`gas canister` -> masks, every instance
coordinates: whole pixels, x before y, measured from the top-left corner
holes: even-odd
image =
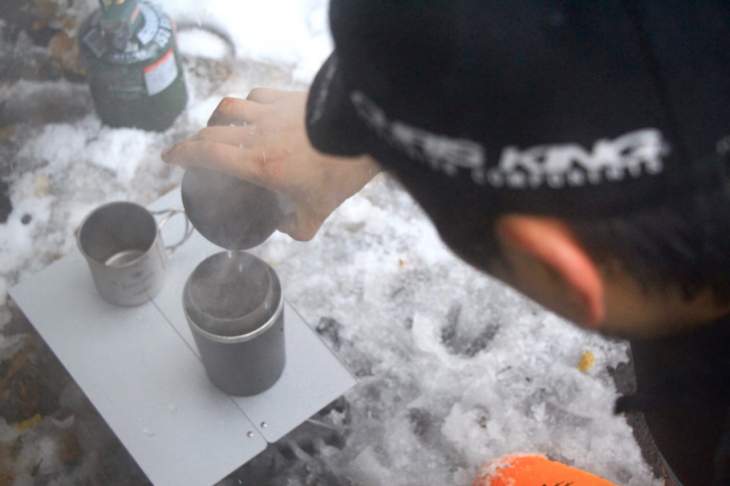
[[[162,131],[170,127],[187,104],[187,94],[180,57],[177,48],[175,24],[165,13],[151,3],[135,0],[100,0],[100,7],[83,22],[79,32],[80,55],[86,71],[97,113],[104,124],[114,127],[134,127],[147,130]]]

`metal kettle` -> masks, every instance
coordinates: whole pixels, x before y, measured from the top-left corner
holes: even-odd
[[[199,233],[213,243],[230,251],[245,250],[260,245],[275,231],[283,215],[277,194],[271,191],[244,180],[206,168],[192,167],[187,169],[183,177],[181,188],[182,199],[186,214]]]

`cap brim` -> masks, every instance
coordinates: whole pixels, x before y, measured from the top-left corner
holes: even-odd
[[[327,154],[345,156],[357,156],[366,153],[366,143],[367,131],[359,121],[352,104],[341,73],[338,69],[338,59],[335,51],[327,60],[317,74],[310,89],[306,112],[306,126],[309,139],[315,149]]]

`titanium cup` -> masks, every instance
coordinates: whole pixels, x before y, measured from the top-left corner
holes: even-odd
[[[283,293],[278,277],[272,268],[257,257],[244,252],[220,252],[209,257],[199,264],[187,280],[183,293],[183,307],[207,374],[213,384],[227,394],[238,396],[249,396],[261,393],[274,385],[284,371],[285,357]]]
[[[168,256],[188,239],[193,230],[187,217],[184,237],[177,244],[167,247],[163,244],[160,229],[175,215],[185,212],[181,209],[172,209],[153,213],[142,206],[129,202],[112,202],[99,207],[87,216],[76,233],[78,246],[88,263],[97,289],[103,298],[113,304],[123,306],[135,306],[148,301],[157,295],[162,288],[164,281],[164,272]],[[160,223],[156,222],[154,215],[164,215]]]

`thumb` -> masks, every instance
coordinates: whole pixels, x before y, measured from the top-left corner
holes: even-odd
[[[282,232],[287,234],[295,240],[300,241],[309,241],[313,239],[324,222],[305,217],[300,211],[294,211],[284,216],[280,222],[277,229]]]

